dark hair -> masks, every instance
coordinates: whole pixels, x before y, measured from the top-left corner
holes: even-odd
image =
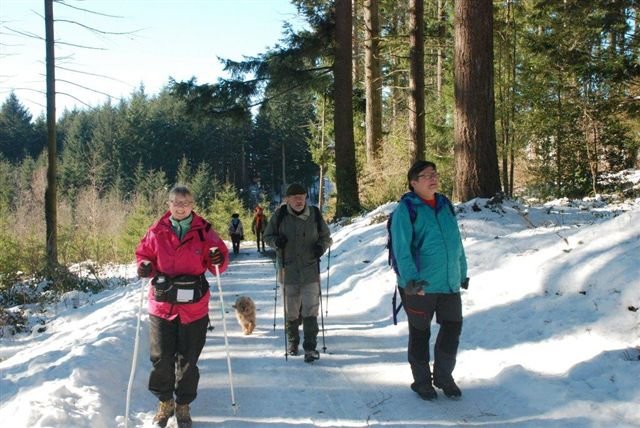
[[[411,184],[411,180],[417,180],[420,173],[425,169],[429,167],[433,168],[435,172],[437,169],[436,165],[434,162],[422,160],[418,160],[412,165],[408,171],[407,176],[408,182],[408,186],[411,191],[415,191],[414,190]]]
[[[232,216],[232,218],[239,218],[239,214],[237,213],[233,213]]]

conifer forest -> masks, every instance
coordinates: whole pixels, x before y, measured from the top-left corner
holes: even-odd
[[[434,160],[441,175],[441,191],[457,202],[500,194],[507,198],[585,197],[616,190],[602,180],[609,174],[640,166],[640,4],[635,0],[332,0],[292,0],[306,24],[302,29],[285,28],[281,42],[257,56],[223,63],[229,77],[212,84],[170,80],[159,93],[149,94],[142,85],[122,101],[60,112],[52,124],[45,114],[34,118],[14,92],[0,102],[0,290],[26,275],[63,275],[61,266],[88,260],[98,264],[131,262],[135,246],[153,220],[166,210],[167,190],[177,183],[187,184],[195,194],[196,210],[223,233],[231,213],[238,212],[248,225],[256,203],[273,211],[287,183],[298,182],[307,187],[314,204],[322,205],[327,221],[343,220],[399,198],[406,189],[406,170],[416,159]],[[55,251],[52,259],[49,210],[55,209]],[[45,204],[45,193],[54,185],[55,207]]]

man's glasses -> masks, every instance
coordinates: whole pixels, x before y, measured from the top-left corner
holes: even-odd
[[[440,174],[436,172],[432,173],[424,174],[421,174],[416,177],[421,178],[425,178],[428,180],[438,179]]]
[[[173,206],[182,208],[186,208],[192,205],[194,203],[191,201],[180,201],[178,202],[174,201],[170,201],[170,202]]]

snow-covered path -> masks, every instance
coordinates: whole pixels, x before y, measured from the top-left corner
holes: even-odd
[[[622,211],[605,207],[591,210],[560,205],[528,209],[529,222],[522,219],[522,208],[510,202],[497,211],[470,209],[469,203],[458,213],[470,267],[471,287],[463,293],[464,324],[455,376],[464,396],[456,401],[442,397],[427,403],[410,390],[411,375],[406,358],[407,325],[403,312],[396,327],[391,320],[391,298],[395,278],[387,262],[385,218],[394,205],[389,203],[344,225],[333,225],[328,305],[323,299],[326,350],[315,363],[305,364],[300,356],[285,359],[281,296],[277,300],[275,332],[274,321],[275,266],[248,242],[221,277],[237,407],[232,409],[218,290],[214,276],[210,278],[213,294],[210,313],[213,326],[199,364],[201,374],[199,396],[191,406],[195,427],[346,427],[389,426],[442,427],[465,426],[547,428],[602,427],[640,428],[640,262],[640,202]],[[0,425],[13,427],[107,428],[124,427],[125,397],[130,372],[141,286],[137,280],[125,287],[117,286],[95,295],[80,295],[79,306],[65,299],[57,304],[31,310],[32,333],[0,338]],[[136,376],[133,385],[129,427],[149,427],[157,402],[146,389],[149,370],[146,308],[143,312]],[[231,306],[238,295],[249,295],[257,304],[258,325],[252,336],[243,336]],[[128,264],[107,275],[133,277],[136,267]],[[321,262],[322,295],[327,295],[327,255]],[[47,322],[41,325],[34,321],[41,317]],[[432,337],[438,332],[434,323]]]
[[[481,410],[474,399],[455,401],[444,399],[428,404],[419,399],[408,387],[411,381],[405,354],[405,325],[392,326],[387,314],[378,320],[362,316],[357,308],[347,313],[332,313],[332,306],[345,307],[338,300],[353,297],[329,294],[329,304],[326,299],[326,257],[322,264],[322,284],[326,351],[321,353],[321,359],[311,364],[304,363],[301,356],[284,358],[285,348],[281,294],[277,294],[276,327],[274,332],[274,304],[275,268],[271,259],[250,248],[243,248],[240,254],[234,258],[228,271],[221,277],[233,374],[234,390],[237,407],[235,415],[232,408],[219,297],[215,277],[211,278],[212,289],[211,316],[215,329],[211,332],[200,362],[201,379],[198,399],[192,404],[192,413],[196,426],[221,425],[230,427],[341,426],[345,427],[414,425],[419,426],[451,426],[451,421],[464,419],[487,423],[497,417],[489,410]],[[256,329],[251,337],[243,335],[230,307],[239,295],[249,295],[256,303],[258,320]],[[147,412],[137,415],[147,423],[152,415],[149,411],[155,404],[149,393],[143,390],[148,397],[136,402]],[[140,365],[148,366],[144,354]],[[318,342],[321,350],[323,342],[321,332]],[[423,406],[424,412],[415,410]]]

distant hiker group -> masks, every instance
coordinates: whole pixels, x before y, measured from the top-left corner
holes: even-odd
[[[197,363],[206,339],[210,294],[206,269],[216,275],[223,305],[219,274],[225,271],[229,263],[229,250],[208,222],[193,211],[193,196],[185,186],[176,186],[169,192],[169,210],[151,226],[136,249],[138,276],[151,279],[148,294],[150,354],[152,367],[149,377],[149,390],[159,399],[158,409],[153,419],[154,427],[165,427],[174,413],[179,428],[190,428],[192,424],[189,405],[196,398],[199,378]],[[408,321],[408,362],[414,379],[410,387],[423,400],[437,399],[437,387],[448,397],[457,398],[463,395],[453,377],[463,318],[460,289],[468,287],[467,262],[453,205],[445,196],[437,192],[439,175],[433,162],[419,161],[412,165],[407,174],[409,191],[403,197],[388,220],[389,258],[396,274],[397,286]],[[256,238],[257,251],[265,252],[265,243],[276,251],[276,279],[282,292],[285,329],[285,357],[300,355],[300,329],[302,325],[302,348],[305,362],[311,363],[319,359],[318,334],[322,329],[324,343],[324,324],[319,260],[333,244],[329,228],[318,208],[307,204],[307,190],[302,185],[295,183],[288,186],[284,202],[267,221],[262,206],[254,208],[251,229]],[[239,214],[234,213],[228,227],[233,253],[238,254],[245,233]],[[430,359],[430,328],[434,315],[440,327],[434,346],[432,365]],[[245,324],[255,318],[255,305],[251,311],[238,318]],[[229,378],[233,396],[230,360]],[[225,323],[225,344],[229,358]]]

